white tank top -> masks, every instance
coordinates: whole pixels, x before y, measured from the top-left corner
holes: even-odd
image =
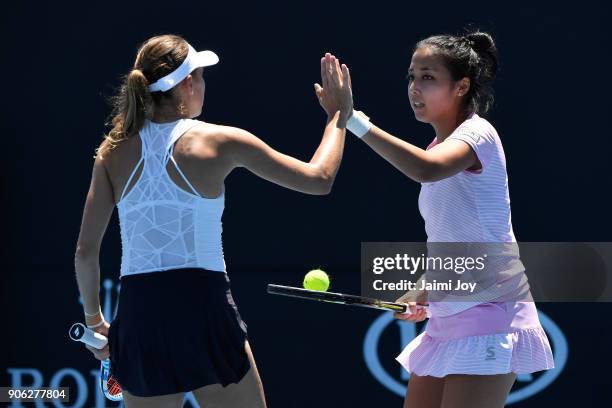
[[[212,199],[204,198],[196,191],[180,169],[172,156],[175,142],[188,130],[200,122],[196,120],[182,119],[174,122],[159,124],[147,120],[139,134],[142,147],[141,157],[128,180],[117,205],[119,216],[122,245],[121,277],[140,273],[164,271],[180,268],[200,267],[213,271],[226,272],[222,246],[222,224],[221,219],[224,209],[224,189],[219,197]],[[192,191],[188,193],[173,182],[166,170],[169,160],[173,163],[177,171]],[[141,164],[143,171],[131,190],[125,194]]]

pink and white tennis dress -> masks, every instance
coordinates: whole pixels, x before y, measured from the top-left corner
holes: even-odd
[[[422,376],[444,377],[449,374],[493,375],[513,372],[519,374],[535,372],[554,368],[553,354],[547,337],[540,323],[535,305],[532,301],[520,301],[510,298],[502,293],[500,297],[480,302],[430,302],[427,324],[423,332],[409,343],[396,359],[409,372]],[[419,199],[419,209],[424,219],[428,242],[498,243],[516,242],[512,227],[507,173],[504,151],[498,134],[490,122],[473,113],[444,141],[457,140],[467,143],[475,152],[483,167],[476,171],[465,170],[451,177],[439,181],[422,183]],[[512,271],[499,271],[506,282],[522,270]],[[437,138],[427,148],[435,149]]]

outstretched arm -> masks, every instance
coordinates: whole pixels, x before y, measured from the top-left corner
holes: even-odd
[[[322,195],[330,192],[341,161],[344,146],[345,130],[338,127],[339,112],[332,117],[328,119],[322,140],[317,150],[309,162],[305,162],[277,151],[255,136],[244,130],[235,128],[228,128],[226,136],[228,140],[223,148],[233,158],[233,167],[244,167],[260,177],[287,188],[309,194]]]
[[[418,182],[431,182],[445,179],[473,166],[478,162],[475,152],[464,142],[457,140],[447,140],[428,150],[422,149],[388,133],[373,125],[369,132],[362,137],[363,141],[370,146],[373,150],[408,177]]]
[[[323,85],[315,84],[315,91],[321,104],[328,114],[327,122],[320,145],[308,163],[278,152],[253,135],[243,130],[235,128],[224,128],[224,142],[218,147],[232,159],[233,167],[244,167],[261,177],[284,187],[310,194],[326,194],[330,192],[342,158],[345,135],[345,123],[348,112],[342,104],[350,90],[350,83],[345,80],[348,73],[345,66],[341,69],[338,61],[332,54],[327,54],[321,61],[321,73]]]
[[[346,94],[344,104],[350,103],[349,116],[347,127],[357,131],[362,140],[383,158],[408,177],[418,182],[428,182],[437,181],[451,176],[480,163],[475,153],[470,146],[460,140],[448,140],[435,146],[429,150],[425,150],[396,137],[373,125],[359,112],[353,112],[352,105],[352,92],[349,99]],[[347,67],[345,77],[349,84],[351,84],[350,74]]]

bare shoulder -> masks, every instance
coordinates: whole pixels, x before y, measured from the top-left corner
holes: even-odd
[[[105,154],[98,154],[96,160],[103,164],[106,169],[111,172],[122,171],[124,167],[134,165],[139,159],[141,155],[141,142],[139,137],[131,137],[115,144],[115,146],[111,149],[106,149]],[[109,141],[105,139],[99,146],[101,152],[109,143]]]
[[[212,151],[219,153],[225,150],[229,150],[235,147],[246,144],[252,143],[255,138],[252,134],[245,130],[235,127],[202,122],[200,122],[181,137],[182,141],[180,148],[181,152],[187,156],[198,157],[209,157]]]
[[[244,137],[253,136],[247,131],[237,127],[215,124],[204,122],[200,122],[187,132],[196,136],[201,139],[210,139],[217,142],[224,142],[233,139]]]

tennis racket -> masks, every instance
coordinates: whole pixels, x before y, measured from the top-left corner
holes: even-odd
[[[408,304],[391,302],[370,298],[353,295],[330,292],[317,291],[294,287],[271,284],[267,285],[267,292],[271,294],[286,296],[304,299],[356,306],[391,311],[399,313],[410,313]],[[417,305],[417,309],[426,308],[426,306],[421,305]]]
[[[99,380],[100,387],[106,398],[112,401],[122,401],[123,397],[121,387],[114,377],[110,373],[110,359],[101,361]],[[105,336],[90,329],[81,323],[74,323],[69,331],[69,336],[72,340],[82,342],[97,349],[103,349],[109,341]]]

